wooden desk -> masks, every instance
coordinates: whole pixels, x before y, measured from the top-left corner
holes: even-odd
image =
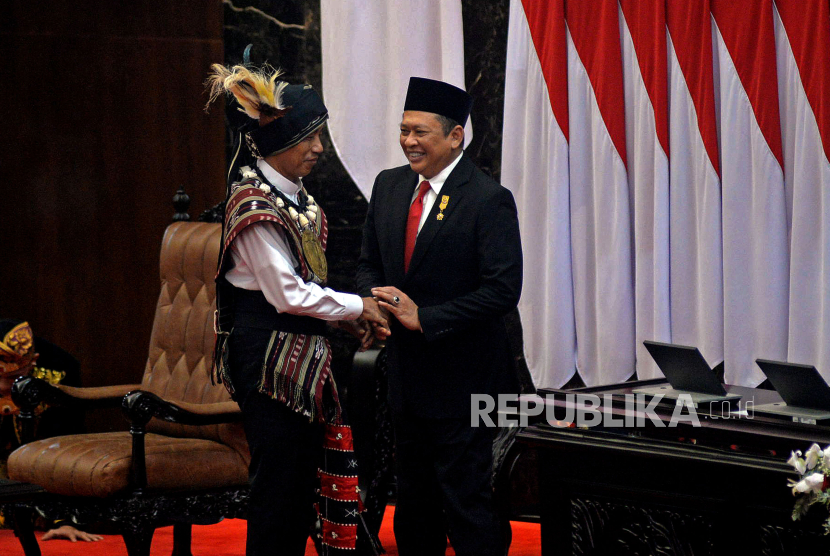
[[[806,522],[791,521],[794,499],[786,481],[797,476],[786,462],[791,449],[806,450],[814,440],[824,446],[830,442],[830,428],[759,418],[724,418],[699,412],[700,427],[681,422],[676,428],[661,427],[649,421],[642,427],[595,427],[583,429],[555,427],[540,419],[518,433],[513,456],[536,462],[534,467],[525,467],[525,479],[538,496],[535,504],[542,527],[542,554],[546,556],[573,554],[621,556],[632,555],[751,555],[830,554],[830,539],[822,535],[822,508],[813,508]],[[660,381],[642,381],[613,386],[565,391],[540,390],[546,404],[564,412],[573,401],[567,394],[611,394],[601,405],[620,418],[627,413],[623,397],[634,389]],[[728,390],[742,394],[745,400],[754,397],[757,404],[778,400],[776,392],[732,387]],[[673,410],[669,405],[655,408],[658,419],[667,423]]]

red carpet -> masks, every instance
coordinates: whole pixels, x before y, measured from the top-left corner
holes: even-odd
[[[193,526],[192,552],[194,556],[244,556],[246,521],[231,519],[212,526]],[[127,556],[127,551],[120,536],[105,536],[103,541],[90,543],[56,540],[39,543],[43,556]],[[510,551],[510,556],[536,556],[540,554],[540,532],[539,525],[535,524],[512,522],[513,542]],[[169,556],[172,551],[173,536],[172,527],[157,529],[154,536],[151,553],[152,556]],[[386,512],[380,535],[381,541],[390,556],[397,556],[392,529],[392,516],[395,508],[389,507]],[[23,556],[23,551],[11,530],[0,530],[0,556]],[[306,556],[317,556],[310,542],[306,551]],[[446,555],[454,556],[454,552],[449,548]]]

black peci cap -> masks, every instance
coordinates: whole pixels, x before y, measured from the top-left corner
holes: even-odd
[[[472,97],[464,90],[444,82],[420,77],[411,77],[408,88],[404,107],[404,111],[410,110],[428,112],[440,115],[455,121],[464,127],[470,112],[473,101]]]

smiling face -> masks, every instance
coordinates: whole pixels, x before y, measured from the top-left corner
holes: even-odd
[[[303,139],[296,145],[280,153],[271,155],[264,159],[268,164],[283,176],[293,182],[308,175],[318,160],[319,156],[323,151],[323,146],[321,140],[322,126]]]
[[[463,145],[463,128],[459,125],[454,127],[446,136],[441,124],[435,114],[429,112],[415,111],[404,111],[400,127],[400,144],[412,170],[428,179],[435,176],[456,158]]]

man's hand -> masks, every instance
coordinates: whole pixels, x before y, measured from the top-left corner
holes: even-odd
[[[362,297],[364,309],[362,317],[370,325],[374,332],[375,339],[382,340],[386,339],[391,334],[388,323],[386,313],[381,310],[377,301],[371,297]]]
[[[371,347],[374,339],[372,327],[366,320],[361,317],[359,319],[347,321],[338,321],[337,327],[348,332],[357,338],[361,343],[360,352],[365,351]]]
[[[43,540],[65,539],[75,543],[79,540],[89,542],[99,541],[103,539],[103,537],[99,535],[87,533],[77,529],[70,525],[63,525],[59,527],[48,531],[40,538]]]
[[[422,331],[418,313],[418,306],[404,293],[398,289],[392,286],[386,286],[371,289],[372,293],[378,301],[380,308],[386,310],[397,318],[401,324],[409,330],[418,331]]]

